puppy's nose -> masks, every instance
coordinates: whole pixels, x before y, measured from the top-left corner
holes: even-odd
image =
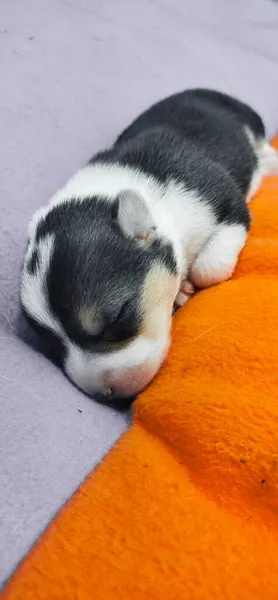
[[[114,408],[122,412],[126,411],[130,409],[131,405],[136,398],[136,395],[125,397],[118,395],[111,390],[110,389],[110,393],[104,392],[98,392],[93,395],[93,399],[98,402]]]
[[[97,392],[93,394],[93,398],[98,402],[103,403],[108,403],[112,400],[114,395],[112,390],[109,388],[102,392]]]

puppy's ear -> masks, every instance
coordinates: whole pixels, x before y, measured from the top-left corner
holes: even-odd
[[[135,238],[139,240],[149,240],[153,238],[155,234],[156,228],[148,208],[140,195],[131,190],[127,190],[121,192],[112,206],[112,218],[116,220],[120,228],[125,236]]]

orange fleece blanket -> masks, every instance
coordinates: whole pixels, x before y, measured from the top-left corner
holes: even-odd
[[[278,344],[278,178],[267,178],[252,205],[253,227],[233,280],[198,294],[176,316],[173,323],[173,343],[169,357],[159,376],[135,404],[133,425],[62,510],[12,578],[3,593],[3,600],[213,600],[278,599]]]

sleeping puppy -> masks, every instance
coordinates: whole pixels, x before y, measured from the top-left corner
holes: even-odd
[[[98,400],[110,402],[135,395],[146,387],[158,371],[169,350],[173,305],[184,305],[195,288],[205,288],[226,280],[231,276],[245,242],[250,222],[247,202],[257,190],[264,175],[278,170],[278,154],[265,142],[265,130],[261,119],[251,108],[232,98],[217,92],[201,89],[182,92],[159,102],[141,115],[123,132],[111,148],[96,155],[51,200],[47,206],[37,211],[31,221],[21,283],[21,305],[30,324],[50,340],[50,345],[66,374],[77,386]]]

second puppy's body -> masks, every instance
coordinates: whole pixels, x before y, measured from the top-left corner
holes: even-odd
[[[29,225],[29,242],[22,277],[22,306],[32,322],[52,332],[64,345],[63,367],[74,382],[89,393],[99,392],[105,396],[131,395],[141,390],[155,375],[169,348],[172,306],[175,300],[179,306],[186,301],[188,288],[182,282],[188,279],[197,287],[206,287],[228,279],[234,269],[240,252],[245,242],[250,220],[247,202],[259,186],[263,176],[278,168],[277,156],[264,139],[264,126],[259,116],[247,106],[225,95],[206,90],[192,90],[171,97],[157,104],[142,115],[120,136],[112,148],[97,155],[55,195],[48,206],[38,211]]]

